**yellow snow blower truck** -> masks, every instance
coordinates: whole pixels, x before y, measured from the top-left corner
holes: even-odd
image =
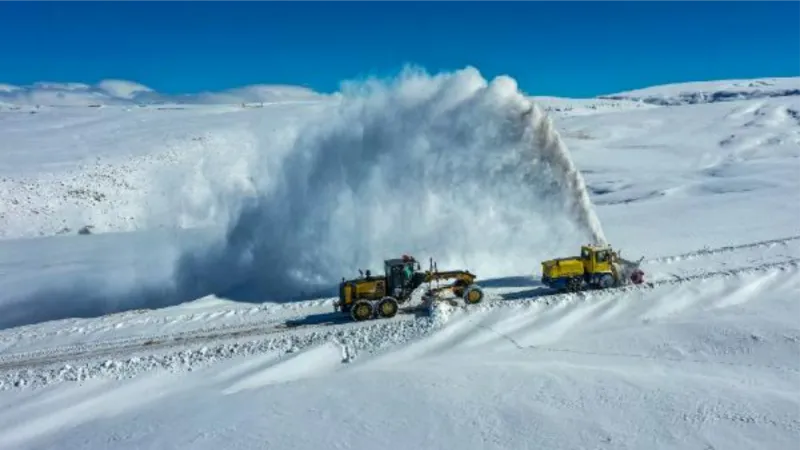
[[[642,284],[644,273],[639,267],[643,258],[636,262],[623,259],[608,245],[583,245],[581,249],[581,256],[561,258],[543,261],[541,281],[546,286],[559,291],[575,292],[587,289],[605,289],[630,284]]]
[[[482,301],[484,294],[481,288],[474,284],[476,276],[467,270],[438,271],[433,261],[429,270],[422,271],[419,263],[412,256],[404,255],[400,258],[384,260],[384,275],[375,277],[368,271],[359,270],[361,277],[349,280],[343,279],[339,286],[339,298],[335,305],[335,309],[344,313],[349,313],[354,321],[361,321],[376,318],[390,318],[396,315],[400,305],[406,303],[420,285],[428,283],[425,299],[429,302],[439,293],[448,290],[469,304],[476,304]],[[452,284],[433,288],[430,283],[454,279]]]

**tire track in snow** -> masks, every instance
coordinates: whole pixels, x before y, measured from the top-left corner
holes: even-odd
[[[576,354],[580,355],[628,358],[658,361],[662,362],[667,361],[683,364],[688,363],[704,365],[724,365],[734,367],[765,368],[787,372],[796,373],[800,373],[799,369],[795,368],[770,364],[765,364],[743,363],[731,361],[707,360],[696,358],[679,358],[661,355],[651,355],[621,352],[586,351],[577,349],[562,348],[545,345],[536,345],[520,346],[517,342],[512,342],[521,350],[527,350],[549,352]]]
[[[342,363],[351,360],[363,349],[374,351],[385,347],[403,344],[428,333],[440,325],[432,317],[421,320],[390,320],[358,323],[353,327],[337,327],[309,328],[292,333],[276,333],[271,338],[246,341],[224,341],[243,337],[227,335],[206,345],[202,342],[194,341],[175,346],[166,346],[163,350],[172,351],[161,354],[152,352],[146,355],[127,354],[89,355],[82,360],[76,361],[70,358],[63,361],[39,361],[37,366],[22,362],[6,370],[0,367],[0,391],[17,388],[46,386],[58,382],[83,380],[104,377],[123,379],[154,370],[188,370],[232,357],[254,355],[277,352],[282,355],[301,352],[317,345],[334,343],[342,347]],[[103,355],[112,358],[103,361]]]
[[[136,337],[102,341],[103,342],[70,345],[50,348],[35,351],[14,353],[0,357],[0,371],[10,368],[62,362],[85,357],[100,357],[146,349],[154,351],[188,343],[200,343],[217,339],[228,338],[240,338],[286,331],[279,328],[283,321],[271,321],[214,327],[142,337]]]
[[[800,240],[800,235],[796,235],[777,239],[766,240],[743,244],[725,246],[714,248],[705,248],[680,254],[664,256],[644,260],[643,263],[671,263],[694,259],[700,257],[732,252],[756,248],[772,247],[778,245],[787,246],[790,241]]]
[[[217,341],[306,331],[311,332],[318,329],[339,329],[345,327],[357,328],[380,323],[375,321],[357,323],[347,320],[288,326],[285,320],[280,319],[271,321],[234,325],[225,325],[195,330],[142,337],[134,337],[91,343],[54,347],[26,352],[21,352],[0,356],[0,371],[22,368],[29,368],[90,358],[93,359],[130,354],[146,350],[152,352],[187,345],[196,345]],[[398,312],[397,318],[381,320],[382,324],[416,317],[415,310],[406,308],[406,312]]]

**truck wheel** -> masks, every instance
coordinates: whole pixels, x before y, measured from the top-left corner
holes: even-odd
[[[377,309],[378,315],[383,318],[390,318],[396,315],[399,309],[397,301],[392,297],[384,297],[378,304]]]
[[[351,316],[354,321],[359,321],[368,320],[372,318],[374,313],[373,309],[373,305],[369,302],[365,300],[359,300],[352,306],[351,311]]]
[[[600,277],[598,284],[601,289],[607,289],[613,287],[615,284],[614,277],[610,274],[605,274]]]
[[[581,288],[582,282],[580,278],[572,278],[568,280],[567,285],[567,291],[570,292],[577,292],[581,290]]]
[[[477,304],[481,302],[484,298],[484,294],[482,290],[479,286],[475,285],[471,285],[464,290],[463,298],[467,304]]]

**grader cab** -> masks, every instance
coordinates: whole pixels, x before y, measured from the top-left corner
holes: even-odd
[[[361,271],[361,277],[349,280],[343,279],[339,286],[339,298],[335,305],[336,310],[350,314],[353,320],[360,321],[375,318],[390,318],[397,314],[400,305],[406,303],[417,289],[425,283],[429,284],[427,294],[432,295],[448,290],[469,303],[479,303],[483,298],[483,291],[473,283],[477,276],[465,270],[458,270],[439,272],[431,260],[431,269],[422,272],[419,262],[410,256],[404,254],[402,258],[384,260],[384,275],[375,277],[369,270]],[[430,283],[453,279],[454,284],[432,288]]]

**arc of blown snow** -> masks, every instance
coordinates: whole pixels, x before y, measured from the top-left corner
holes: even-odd
[[[557,131],[550,117],[543,112],[536,104],[530,102],[530,109],[523,113],[523,117],[527,117],[533,130],[537,145],[544,160],[556,169],[555,173],[559,181],[570,195],[570,209],[579,223],[591,237],[595,244],[606,244],[607,242],[600,223],[590,199],[582,176],[575,166],[569,155],[566,145]]]

